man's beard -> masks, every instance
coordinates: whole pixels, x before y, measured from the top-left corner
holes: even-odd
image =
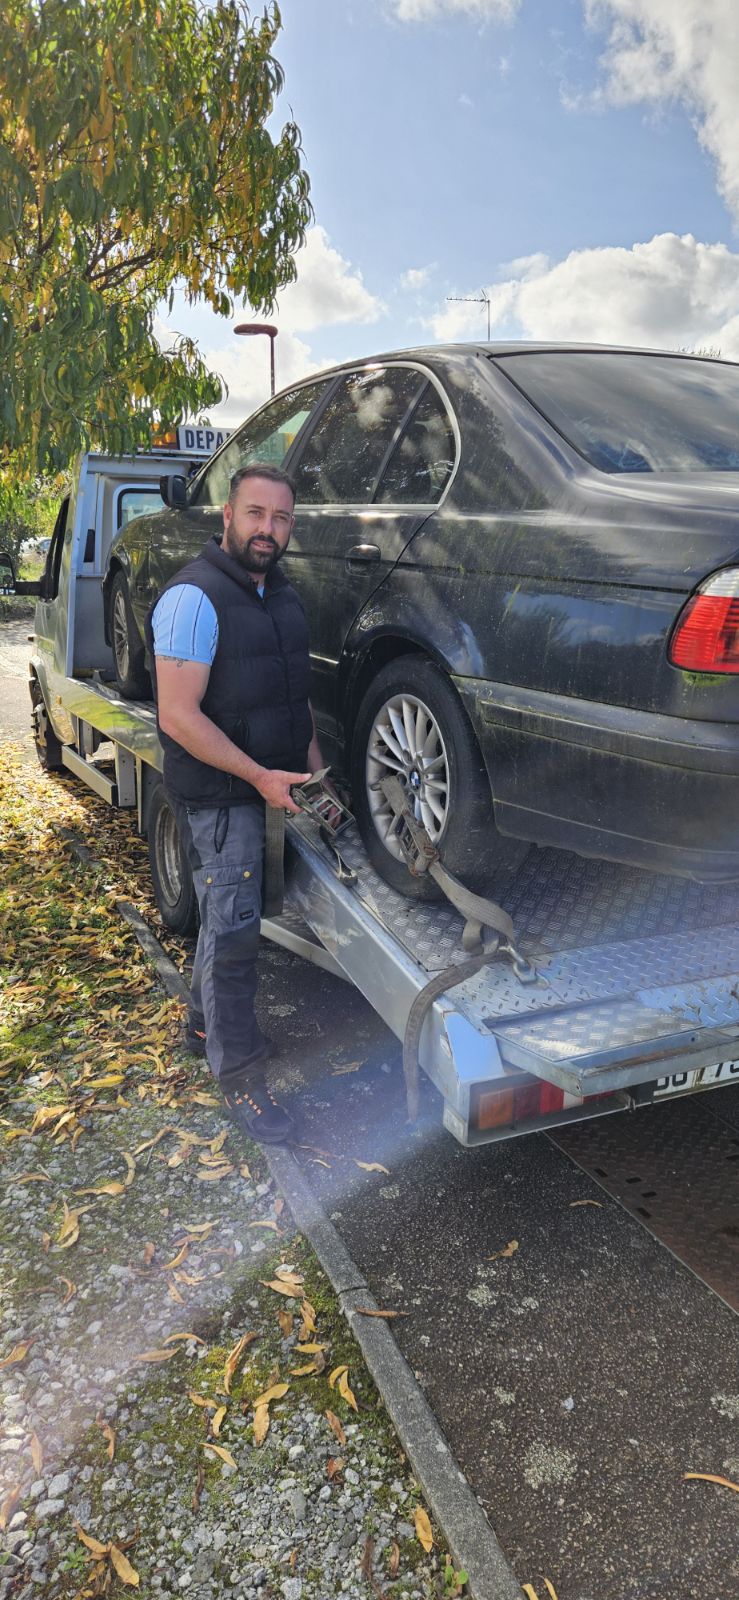
[[[271,551],[256,551],[251,548],[259,536],[254,536],[241,547],[228,549],[227,553],[252,575],[265,576],[282,558],[283,552],[277,544],[273,542]]]

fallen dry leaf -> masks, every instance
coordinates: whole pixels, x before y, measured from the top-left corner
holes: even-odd
[[[9,1522],[13,1515],[21,1497],[22,1490],[20,1485],[16,1485],[8,1493],[0,1506],[0,1530],[5,1531]]]
[[[347,1403],[352,1407],[355,1412],[358,1412],[358,1406],[354,1395],[348,1383],[348,1369],[341,1374],[338,1382],[339,1392]]]
[[[346,1436],[340,1421],[338,1417],[330,1410],[326,1410],[325,1414],[331,1429],[341,1446],[345,1448],[347,1441]]]
[[[95,1078],[85,1079],[86,1087],[99,1088],[115,1087],[123,1082],[125,1078],[125,1073],[111,1073]]]
[[[602,1203],[590,1198],[585,1198],[570,1202],[570,1208],[585,1206],[592,1206],[598,1208],[602,1208]]]
[[[277,1318],[283,1337],[288,1338],[292,1334],[294,1325],[294,1318],[293,1314],[285,1310],[277,1310]]]
[[[103,1435],[107,1441],[107,1448],[106,1453],[110,1461],[114,1460],[115,1450],[116,1434],[111,1425],[102,1421],[100,1425]]]
[[[76,1285],[70,1280],[64,1276],[60,1276],[56,1279],[66,1285],[66,1292],[62,1302],[62,1308],[66,1305],[77,1292]]]
[[[181,1264],[185,1259],[189,1252],[189,1243],[185,1242],[180,1249],[172,1259],[162,1265],[162,1271],[167,1271],[172,1270]]]
[[[192,1402],[199,1406],[215,1411],[217,1408],[217,1402],[211,1399],[205,1397],[188,1388],[186,1392]]]
[[[156,1246],[152,1241],[148,1241],[145,1245],[143,1255],[144,1265],[149,1266],[156,1253]]]
[[[195,1511],[199,1509],[203,1489],[205,1485],[205,1476],[203,1463],[200,1460],[197,1465],[196,1483],[191,1500],[191,1508]]]
[[[258,1220],[248,1223],[249,1227],[267,1229],[279,1235],[280,1231],[276,1221],[271,1219],[267,1220]]]
[[[302,1284],[289,1280],[276,1278],[268,1281],[260,1280],[263,1286],[267,1287],[278,1293],[282,1294],[290,1298],[300,1299],[302,1295]]]
[[[519,1248],[519,1242],[515,1239],[510,1241],[504,1248],[485,1259],[489,1261],[506,1258],[513,1256]]]
[[[136,1171],[136,1163],[134,1158],[129,1152],[122,1152],[122,1157],[127,1167],[127,1175],[124,1181],[125,1187],[130,1187],[134,1179]]]
[[[115,1545],[111,1543],[109,1551],[110,1561],[121,1581],[128,1586],[139,1587],[139,1576],[122,1551]]]
[[[354,1158],[355,1164],[360,1168],[368,1172],[380,1172],[390,1177],[390,1172],[384,1165],[375,1162],[367,1163]]]
[[[282,1399],[289,1389],[289,1383],[279,1383],[273,1385],[256,1398],[251,1403],[255,1411],[263,1406],[267,1406],[274,1400]]]
[[[104,1557],[108,1555],[110,1545],[102,1543],[91,1535],[87,1533],[79,1523],[75,1521],[73,1525],[80,1541],[98,1557]]]
[[[99,1187],[83,1188],[74,1191],[75,1195],[82,1196],[86,1195],[103,1196],[119,1196],[125,1192],[125,1184],[117,1180],[112,1181]]]
[[[364,1307],[355,1308],[357,1313],[365,1316],[377,1318],[392,1319],[392,1318],[409,1316],[410,1312],[387,1309],[372,1309]]]
[[[316,1333],[316,1313],[314,1308],[307,1299],[304,1298],[301,1303],[300,1310],[302,1321],[299,1336],[302,1340],[309,1338],[311,1334]]]
[[[29,1172],[20,1175],[9,1183],[7,1187],[13,1187],[23,1185],[30,1182],[47,1182],[51,1181],[47,1174],[40,1172]]]
[[[314,1360],[301,1367],[295,1368],[289,1368],[291,1375],[296,1376],[301,1376],[317,1374],[321,1369],[316,1361]]]
[[[555,1590],[549,1579],[545,1577],[543,1581],[547,1589],[548,1595],[550,1596],[550,1600],[558,1600],[558,1598]]]
[[[135,1362],[150,1363],[157,1363],[167,1361],[177,1354],[177,1351],[172,1349],[154,1349],[154,1350],[142,1353],[133,1358]]]
[[[230,1394],[230,1385],[242,1356],[247,1347],[257,1338],[257,1333],[247,1332],[240,1339],[230,1352],[227,1358],[224,1369],[224,1386],[226,1394]]]
[[[524,1594],[527,1596],[527,1600],[540,1600],[533,1586],[528,1584],[523,1584],[522,1586]]]
[[[270,1422],[268,1406],[262,1405],[255,1409],[253,1421],[254,1436],[255,1444],[261,1446],[269,1430]]]
[[[333,1389],[336,1383],[342,1375],[348,1372],[348,1366],[344,1364],[336,1367],[330,1374],[328,1379],[329,1387]]]
[[[739,1484],[723,1476],[706,1473],[690,1472],[683,1473],[683,1480],[701,1480],[711,1482],[730,1489],[739,1494]]]
[[[430,1522],[427,1514],[421,1506],[417,1506],[415,1512],[415,1527],[416,1535],[424,1550],[429,1553],[433,1547],[434,1541]]]
[[[205,1442],[202,1447],[205,1450],[214,1453],[227,1464],[235,1468],[237,1464],[230,1452],[223,1446],[209,1442]]]
[[[342,1457],[328,1459],[326,1467],[327,1476],[332,1479],[339,1473],[345,1469],[346,1463]]]
[[[391,1552],[388,1567],[389,1577],[396,1578],[399,1567],[400,1559],[400,1548],[396,1541],[392,1541]]]
[[[25,1360],[35,1340],[31,1339],[17,1344],[11,1351],[9,1355],[0,1361],[0,1369],[19,1363]]]
[[[43,1463],[43,1449],[37,1435],[34,1430],[30,1437],[30,1449],[31,1457],[37,1476],[40,1476]]]
[[[236,1170],[232,1165],[229,1164],[224,1166],[220,1165],[218,1167],[199,1169],[195,1175],[200,1181],[206,1181],[210,1182],[217,1181],[230,1175]]]
[[[227,1406],[220,1406],[214,1414],[210,1424],[212,1433],[214,1437],[218,1437],[222,1423],[227,1413]]]
[[[176,1332],[165,1338],[163,1342],[164,1346],[180,1341],[185,1342],[192,1341],[200,1345],[205,1345],[205,1341],[200,1337],[191,1331],[185,1331],[183,1332]]]

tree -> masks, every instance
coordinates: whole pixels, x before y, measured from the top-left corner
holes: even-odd
[[[254,309],[270,311],[277,291],[295,276],[294,255],[312,213],[298,127],[291,121],[275,136],[266,128],[283,78],[272,51],[281,23],[276,3],[255,20],[237,0],[6,0],[0,18],[0,359],[5,380],[0,393],[0,473],[12,478],[57,470],[80,448],[129,449],[148,442],[157,420],[172,424],[218,401],[222,387],[187,338],[163,352],[154,334],[155,308],[181,284],[191,302],[204,301],[225,317],[244,294]]]

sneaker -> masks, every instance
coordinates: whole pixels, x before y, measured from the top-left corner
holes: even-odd
[[[285,1109],[277,1103],[265,1083],[251,1083],[241,1089],[224,1092],[224,1101],[232,1121],[252,1138],[259,1142],[270,1143],[284,1143],[292,1136],[294,1129],[293,1120]]]

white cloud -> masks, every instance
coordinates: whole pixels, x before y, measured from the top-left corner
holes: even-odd
[[[425,266],[420,268],[411,268],[401,274],[400,281],[401,287],[408,290],[416,291],[426,286],[428,282],[432,268],[431,266]]]
[[[280,294],[278,304],[269,321],[279,329],[275,344],[276,386],[280,389],[333,362],[330,358],[319,359],[301,334],[314,334],[340,324],[366,324],[374,322],[384,311],[383,303],[364,286],[361,272],[350,264],[331,243],[324,229],[317,225],[309,231],[305,244],[296,255],[297,279]],[[211,412],[212,419],[224,426],[236,426],[269,397],[269,342],[266,336],[247,338],[233,335],[223,318],[198,307],[196,339],[207,365],[227,382],[229,393],[225,402]],[[157,322],[156,335],[165,348],[175,335],[173,315]],[[256,320],[248,305],[236,310],[232,323]],[[184,306],[180,314],[183,327],[193,322],[192,312]]]
[[[739,55],[739,8],[735,0],[584,0],[587,20],[594,26],[608,28],[608,39],[602,58],[605,97],[613,104],[673,101],[683,104],[692,116],[700,141],[716,163],[719,190],[731,210],[739,216],[739,97],[737,93],[737,59]]]
[[[508,22],[514,18],[522,0],[391,0],[392,7],[400,21],[411,22],[424,22],[450,16],[466,15],[481,21],[491,20]]]
[[[703,244],[688,235],[666,233],[630,248],[608,247],[574,251],[561,262],[551,264],[539,254],[509,264],[509,277],[486,290],[491,300],[492,335],[530,339],[604,342],[674,348],[710,347],[733,359],[739,357],[739,256],[722,244]],[[433,334],[443,340],[484,337],[484,306],[464,304],[445,307],[431,320]]]
[[[354,267],[331,245],[324,229],[316,225],[309,232],[304,245],[296,256],[297,279],[280,294],[275,319],[281,329],[305,332],[337,323],[368,323],[377,320],[384,308],[380,300],[365,288],[360,271]]]

